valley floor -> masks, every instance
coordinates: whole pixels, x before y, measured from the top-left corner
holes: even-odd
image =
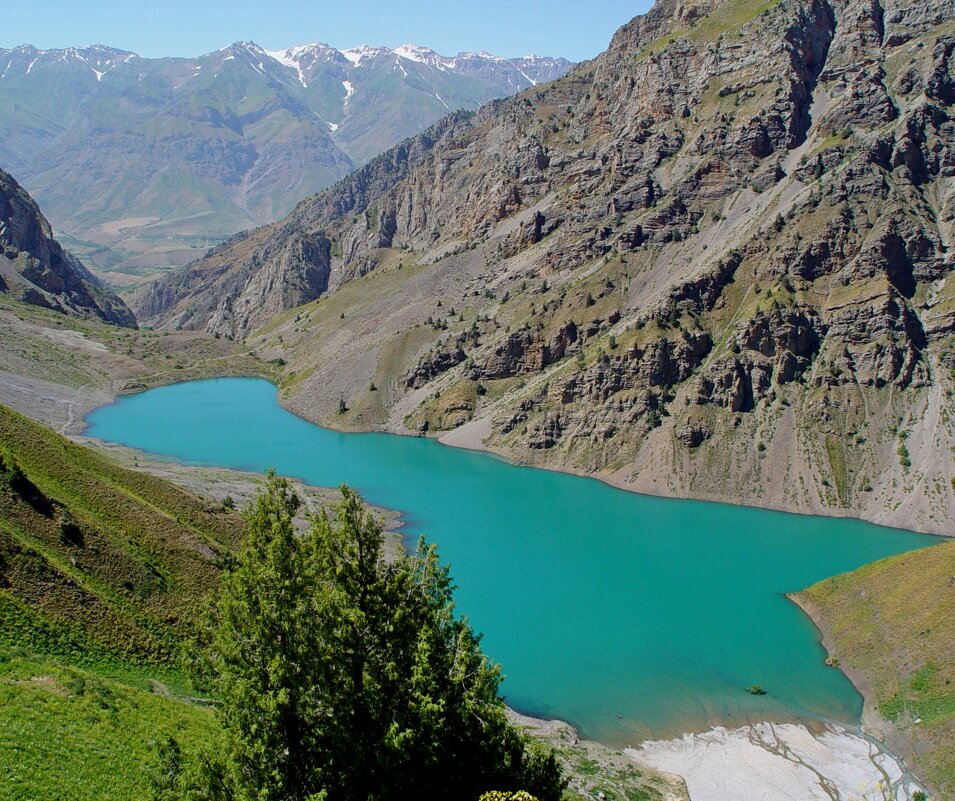
[[[76,388],[36,378],[0,371],[0,402],[40,422],[44,423],[63,435],[74,436],[80,435],[85,427],[85,417],[94,409],[110,403],[115,396],[110,392],[87,387]]]

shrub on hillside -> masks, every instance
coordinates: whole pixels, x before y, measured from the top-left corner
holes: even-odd
[[[435,547],[420,541],[415,551],[389,562],[384,559],[382,526],[347,486],[334,509],[315,518],[309,532],[300,536],[292,523],[300,503],[287,482],[270,473],[265,490],[246,511],[247,537],[234,568],[225,576],[194,664],[197,680],[219,697],[223,739],[202,770],[180,770],[177,777],[204,776],[205,789],[188,797],[289,800],[336,799],[477,798],[490,787],[523,787],[543,801],[557,801],[565,785],[553,753],[532,744],[508,723],[498,692],[502,673],[480,652],[479,639],[465,620],[455,616],[449,570],[440,564]]]

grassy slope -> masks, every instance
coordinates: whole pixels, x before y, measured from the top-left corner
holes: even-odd
[[[74,444],[0,405],[0,454],[5,468],[0,476],[0,799],[144,799],[151,771],[159,761],[153,743],[174,735],[187,750],[208,737],[216,726],[210,710],[175,697],[189,686],[173,663],[200,597],[215,585],[216,555],[231,548],[240,525],[234,512],[223,511],[161,479],[116,466],[101,454]],[[14,464],[23,474],[18,478],[11,470]]]
[[[5,469],[0,498],[0,609],[5,622],[3,638],[12,638],[18,629],[49,632],[49,640],[62,640],[67,629],[91,648],[137,661],[165,662],[173,655],[198,599],[214,585],[218,571],[215,560],[233,547],[235,533],[240,527],[238,516],[146,474],[120,468],[96,452],[74,444],[5,407],[0,407],[0,453]],[[14,465],[23,476],[10,480]],[[14,628],[14,620],[31,622]]]
[[[955,797],[955,617],[952,613],[955,596],[955,542],[946,542],[935,547],[883,560],[823,581],[796,596],[806,605],[823,630],[831,654],[865,692],[867,704],[891,724],[890,744],[907,753],[919,770],[944,798]]]
[[[24,801],[44,798],[48,801],[139,801],[148,797],[152,773],[158,769],[159,761],[155,743],[174,736],[188,753],[215,733],[215,718],[209,709],[149,691],[112,678],[95,669],[77,669],[49,659],[21,656],[0,649],[0,801]]]

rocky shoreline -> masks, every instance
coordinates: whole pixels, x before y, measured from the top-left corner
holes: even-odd
[[[35,419],[48,424],[60,433],[72,437],[81,436],[85,427],[84,417],[97,407],[108,404],[124,392],[111,388],[73,388],[38,379],[3,372],[0,401]],[[572,466],[549,463],[529,466],[596,479],[622,490],[661,497],[696,500],[754,507],[795,514],[815,514],[831,517],[859,519],[878,525],[893,525],[879,516],[851,510],[820,506],[808,509],[789,503],[744,503],[725,494],[708,492],[689,492],[677,494],[666,489],[627,480],[622,471],[610,474],[589,472]],[[443,444],[492,454],[519,464],[527,464],[506,450],[488,446],[483,440],[481,427],[470,425],[443,434],[437,438]],[[955,527],[942,523],[930,525],[916,523],[907,528],[914,531],[944,537],[955,537]],[[315,424],[332,427],[309,418],[280,394],[280,404],[287,410]],[[410,435],[392,425],[382,428],[367,428],[366,431],[378,430],[401,435]]]
[[[683,490],[678,493],[666,488],[659,488],[655,478],[642,478],[636,481],[629,479],[627,470],[621,470],[611,473],[597,473],[576,468],[571,465],[549,462],[541,464],[531,463],[516,457],[514,453],[502,448],[490,447],[481,439],[481,429],[466,426],[436,437],[442,444],[495,455],[519,465],[565,473],[598,480],[618,489],[639,494],[682,500],[702,501],[749,507],[802,515],[815,515],[845,519],[854,519],[891,528],[902,528],[919,533],[948,538],[955,537],[955,526],[945,522],[914,521],[910,526],[899,526],[895,524],[896,514],[888,511],[884,514],[872,514],[867,510],[836,508],[819,504],[807,507],[784,501],[773,502],[747,503],[726,493]],[[377,430],[398,435],[408,435],[408,432],[390,426]],[[296,414],[300,414],[284,403],[284,407]]]

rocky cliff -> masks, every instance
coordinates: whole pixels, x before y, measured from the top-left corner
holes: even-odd
[[[136,327],[135,317],[122,300],[103,288],[77,259],[54,239],[50,225],[28,193],[8,174],[0,169],[0,292],[14,295],[25,302],[62,312],[86,317],[94,316],[113,324],[126,327]]]
[[[299,207],[281,223],[241,236],[159,285],[140,305],[141,315],[157,324],[204,328],[288,360],[285,399],[297,411],[335,425],[435,432],[458,444],[483,445],[532,463],[585,471],[643,491],[722,498],[792,509],[858,514],[883,522],[949,533],[955,520],[953,371],[955,367],[955,291],[952,240],[955,229],[955,4],[950,0],[663,0],[617,32],[607,52],[555,82],[444,120]],[[328,260],[288,256],[302,237],[327,245]],[[285,278],[314,274],[309,291],[283,298]],[[311,295],[319,299],[275,317]]]

